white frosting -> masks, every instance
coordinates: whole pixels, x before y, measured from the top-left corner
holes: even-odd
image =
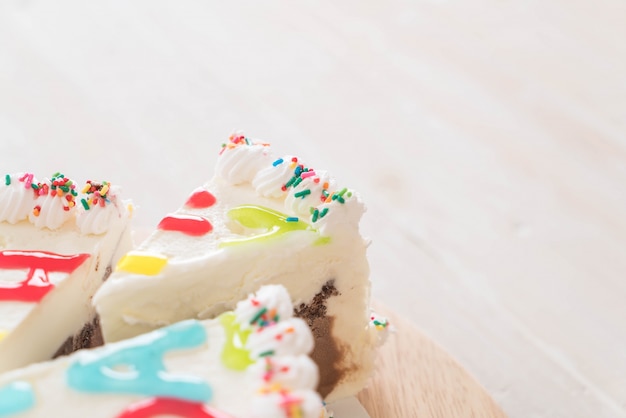
[[[285,387],[291,389],[308,389],[312,390],[316,388],[318,381],[317,365],[306,355],[299,355],[287,356],[277,357],[268,356],[261,359],[249,367],[249,372],[260,380],[269,375],[273,383],[278,383],[281,387]]]
[[[10,184],[6,186],[6,181],[0,184],[0,222],[7,222],[11,224],[27,219],[32,210],[35,205],[36,196],[33,190],[30,186],[30,182],[19,180],[26,174],[20,173],[18,174],[9,175],[10,180]],[[34,178],[32,181],[37,182]]]
[[[261,144],[246,145],[244,144],[233,147],[225,147],[222,152],[221,156],[216,165],[216,172],[222,178],[234,185],[252,181],[257,172],[270,161],[270,156],[267,147]]]
[[[286,396],[279,393],[259,394],[255,396],[252,401],[252,413],[251,418],[290,418],[296,416],[304,418],[319,418],[321,413],[319,406],[321,399],[317,394],[306,391],[296,391]],[[297,413],[288,409],[288,405],[284,405],[290,401],[297,404],[291,407],[298,411]]]
[[[292,211],[302,217],[310,217],[311,213],[310,209],[319,206],[323,203],[321,196],[324,189],[323,185],[328,184],[330,192],[334,190],[335,181],[326,171],[315,171],[315,175],[303,179],[297,186],[290,188],[285,200],[285,207],[287,211]],[[301,196],[296,195],[310,190],[309,194]]]
[[[305,354],[311,352],[314,346],[314,342],[311,334],[304,331],[309,329],[303,319],[295,318],[291,318],[252,333],[248,338],[246,348],[250,350],[250,354],[252,358],[258,358],[267,353],[273,353],[280,356],[289,355]]]
[[[257,315],[260,309],[264,309],[268,311],[275,311],[280,319],[284,319],[291,318],[293,314],[293,309],[289,295],[287,291],[283,286],[277,285],[268,285],[261,288],[254,297],[250,297],[237,303],[237,306],[235,311],[237,320],[244,328],[252,328],[252,321]]]
[[[251,183],[260,196],[274,198],[279,198],[287,193],[281,188],[294,176],[294,165],[302,162],[292,162],[295,157],[288,155],[274,161],[271,165],[261,167],[254,177]]]
[[[350,197],[346,197],[344,204],[331,200],[330,202],[321,204],[317,209],[321,212],[328,208],[327,215],[319,219],[314,225],[322,234],[327,235],[338,233],[339,230],[352,230],[358,228],[359,220],[366,209],[364,205],[359,199],[353,195]]]
[[[102,205],[98,204],[92,205],[87,209],[82,205],[78,207],[76,221],[79,228],[83,234],[94,234],[99,235],[105,233],[111,226],[115,220],[128,216],[126,205],[118,197],[119,187],[113,187],[108,195],[106,204]],[[85,197],[81,197],[83,200]]]
[[[66,210],[67,202],[63,196],[58,196],[55,194],[46,194],[44,195],[38,196],[35,202],[35,206],[40,208],[38,212],[32,211],[29,215],[29,219],[37,228],[47,228],[53,230],[58,229],[75,214],[72,210]]]

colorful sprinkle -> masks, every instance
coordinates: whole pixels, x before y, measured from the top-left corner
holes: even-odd
[[[269,146],[269,144],[260,142],[254,142],[249,139],[242,134],[238,133],[233,133],[229,138],[229,142],[222,144],[219,154],[221,155],[227,149],[232,149],[241,146],[255,146],[253,145]]]
[[[24,187],[27,188],[34,188],[35,186],[33,182],[34,176],[34,174],[30,173],[25,173],[19,180],[20,182],[24,182]]]
[[[85,185],[81,191],[81,193],[85,194],[89,197],[86,199],[80,199],[84,209],[89,211],[89,208],[97,206],[104,207],[110,202],[110,198],[109,194],[110,188],[110,183],[103,181],[102,183],[98,183],[88,180]]]
[[[291,187],[296,180],[297,179],[294,175],[293,178],[292,176],[284,186],[287,188]]]
[[[8,187],[11,183],[11,176],[8,174],[6,174],[5,177],[5,183]]]
[[[263,307],[257,313],[251,320],[250,323],[252,325],[256,323],[267,311],[267,308]]]
[[[314,170],[310,170],[303,173],[302,173],[301,177],[304,179],[308,178],[309,177],[315,176],[315,174],[316,174]]]
[[[311,190],[309,189],[305,189],[307,190],[304,190],[294,193],[294,197],[299,198],[304,198],[308,195],[311,194]]]
[[[271,164],[275,167],[283,163],[285,161],[281,158],[280,158],[276,160]]]
[[[388,327],[389,323],[389,321],[385,318],[375,316],[371,316],[370,320],[377,330],[382,330]]]

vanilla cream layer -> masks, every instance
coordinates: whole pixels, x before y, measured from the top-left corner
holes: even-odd
[[[303,303],[307,305],[330,279],[340,294],[326,301],[326,316],[334,318],[332,336],[338,344],[342,355],[342,367],[355,369],[325,400],[329,401],[353,394],[364,386],[364,382],[371,373],[375,342],[369,330],[369,268],[366,258],[367,243],[358,232],[358,219],[351,223],[334,222],[329,218],[323,231],[293,231],[267,241],[253,241],[226,246],[221,246],[230,240],[256,236],[266,231],[244,229],[227,217],[229,209],[247,204],[262,206],[281,212],[285,212],[284,199],[260,197],[248,183],[234,186],[221,181],[218,177],[204,186],[216,198],[216,204],[206,209],[180,209],[176,215],[199,215],[209,220],[213,226],[213,231],[201,237],[189,236],[179,232],[156,230],[136,251],[162,255],[168,258],[167,264],[158,275],[148,276],[116,271],[94,297],[94,303],[99,314],[105,341],[116,341],[137,335],[186,318],[211,318],[224,311],[234,308],[235,303],[264,284],[273,283],[285,285],[296,307]],[[347,205],[334,208],[332,215],[337,219],[346,218],[340,211],[353,209]]]

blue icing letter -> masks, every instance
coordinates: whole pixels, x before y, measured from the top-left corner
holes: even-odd
[[[22,381],[17,381],[0,388],[0,417],[8,417],[27,410],[33,407],[35,403],[35,397],[30,383]]]
[[[86,351],[67,369],[67,381],[69,386],[77,391],[95,393],[135,394],[150,396],[161,396],[177,398],[198,402],[206,402],[210,400],[212,393],[209,385],[200,378],[192,376],[174,375],[167,372],[163,362],[163,357],[166,352],[173,350],[197,347],[207,341],[206,331],[197,320],[187,320],[93,352]]]

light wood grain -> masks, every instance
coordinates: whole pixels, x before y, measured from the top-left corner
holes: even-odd
[[[377,312],[386,316],[392,325],[392,331],[388,339],[379,352],[376,373],[367,388],[357,396],[372,418],[465,418],[470,417],[493,418],[504,418],[505,415],[481,385],[444,350],[417,330],[412,324],[394,313],[388,308],[379,303],[375,307]]]

